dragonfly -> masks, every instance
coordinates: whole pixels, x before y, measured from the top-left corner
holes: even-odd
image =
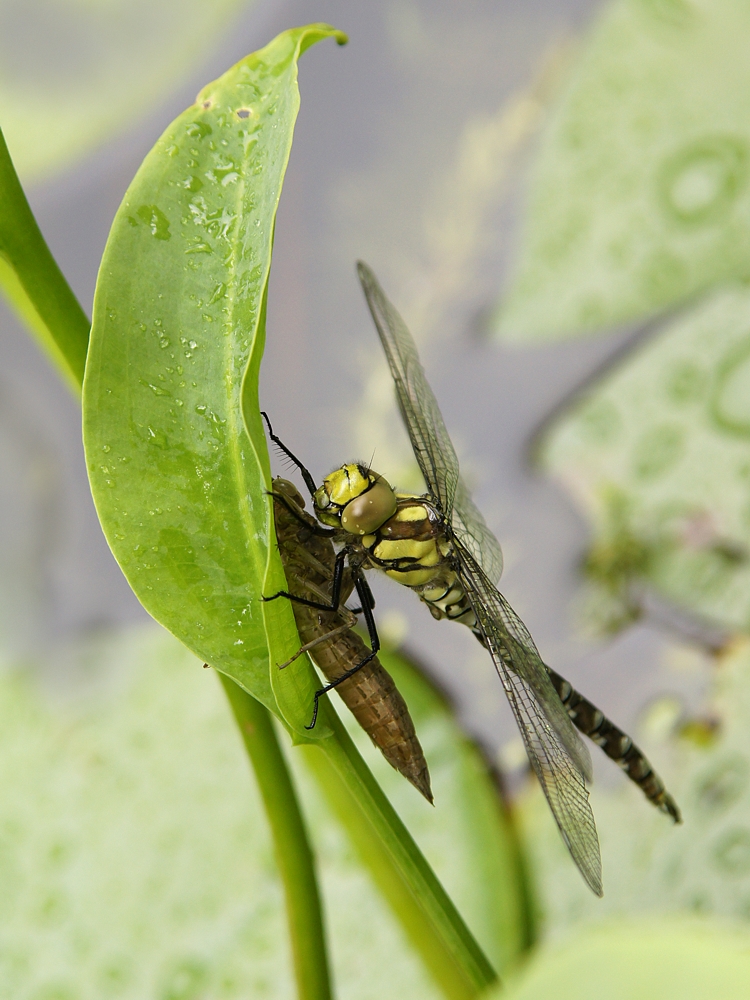
[[[338,694],[387,761],[416,787],[429,803],[433,802],[428,766],[406,703],[391,676],[353,628],[359,615],[345,605],[355,587],[350,573],[345,572],[336,608],[331,603],[336,556],[331,539],[319,531],[319,522],[305,511],[305,500],[292,482],[277,477],[271,482],[277,540],[288,584],[295,587],[292,603],[297,628],[303,645],[291,659],[279,667],[285,668],[303,653],[309,652],[326,678],[335,685]],[[371,596],[365,592],[368,604],[374,606]]]
[[[457,456],[410,332],[366,263],[357,263],[358,275],[394,381],[399,409],[427,489],[423,495],[397,493],[384,478],[364,463],[346,463],[325,477],[319,488],[307,469],[277,437],[270,435],[298,468],[312,497],[314,515],[337,548],[329,607],[335,607],[340,599],[345,568],[356,587],[373,649],[377,648],[377,632],[363,572],[376,568],[416,593],[436,619],[456,620],[470,628],[492,660],[522,736],[531,766],[539,781],[565,845],[588,886],[600,897],[603,891],[599,842],[587,787],[592,775],[591,758],[578,730],[600,746],[661,810],[680,823],[680,810],[642,752],[627,735],[543,661],[529,631],[497,588],[503,566],[501,549],[461,479]],[[319,698],[333,687],[333,683],[316,692],[311,725],[315,723]]]

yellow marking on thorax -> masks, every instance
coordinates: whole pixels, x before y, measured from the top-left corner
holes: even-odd
[[[385,568],[386,575],[406,586],[412,587],[421,586],[432,580],[435,574],[435,568],[443,560],[434,540],[418,541],[408,539],[386,540],[379,541],[372,554],[379,560],[386,563],[407,558],[415,560],[419,563],[419,567],[401,570]]]
[[[423,586],[431,581],[435,574],[435,569],[427,568],[402,571],[384,569],[384,571],[387,576],[401,584],[408,587],[419,587]]]
[[[378,560],[387,562],[406,558],[416,560],[422,565],[433,566],[437,565],[442,559],[434,540],[420,541],[415,541],[411,539],[383,539],[374,547],[373,554]]]
[[[423,504],[416,504],[405,506],[398,509],[392,519],[402,522],[419,521],[428,519],[429,515],[427,509]]]

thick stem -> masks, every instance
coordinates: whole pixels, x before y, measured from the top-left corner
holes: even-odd
[[[321,706],[334,733],[329,739],[300,747],[329,804],[349,834],[352,844],[397,917],[415,949],[445,996],[453,1000],[469,1000],[498,979],[497,975],[414,841],[359,754],[335,712],[328,706]]]
[[[313,856],[291,778],[268,710],[223,673],[219,675],[237,722],[259,786],[272,832],[276,857],[284,887],[288,922],[299,1000],[330,1000],[331,996],[328,962],[320,899]]]
[[[43,347],[62,373],[68,385],[80,395],[83,378],[90,326],[89,321],[53,257],[40,231],[21,186],[3,137],[0,130],[0,281],[0,285],[22,318],[41,342]]]

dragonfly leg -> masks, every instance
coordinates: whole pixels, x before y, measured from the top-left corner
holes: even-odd
[[[371,649],[369,653],[362,661],[322,688],[315,692],[313,716],[310,724],[304,727],[309,730],[313,729],[316,724],[319,706],[319,699],[344,681],[348,679],[360,670],[376,656],[380,648],[380,641],[372,611],[373,598],[369,586],[362,576],[358,575],[356,579],[356,588],[359,595],[371,645]]]
[[[324,695],[352,676],[360,670],[376,656],[378,650],[372,650],[360,663],[346,671],[340,676],[317,691],[314,697],[314,707],[312,719],[310,724],[304,727],[310,731],[314,728],[317,720],[319,704],[319,699]]]
[[[331,592],[331,603],[327,604],[292,594],[286,591],[280,591],[270,596],[262,596],[261,601],[269,602],[283,596],[297,603],[320,610],[331,611],[338,611],[341,605],[341,590],[347,550],[343,549],[336,555]]]
[[[366,594],[366,599],[362,601],[362,607],[355,613],[364,613],[364,606],[367,605],[371,610],[375,608],[375,600],[370,587],[364,575],[359,575],[357,578],[357,590],[361,599],[363,594]]]
[[[355,584],[361,605],[361,612],[364,617],[373,653],[377,653],[380,648],[380,641],[376,625],[372,611],[375,605],[375,601],[368,583],[362,574],[358,573],[355,580]]]
[[[352,618],[341,625],[322,635],[318,636],[298,649],[293,656],[283,663],[278,664],[278,669],[284,669],[297,659],[302,654],[308,652],[322,642],[326,642],[337,636],[345,633],[351,629],[355,623],[354,613],[352,611]]]
[[[315,482],[309,471],[303,464],[281,440],[278,436],[274,434],[270,420],[266,412],[262,410],[262,415],[267,425],[269,436],[271,439],[295,465],[299,470],[312,497],[315,493],[317,489]]]

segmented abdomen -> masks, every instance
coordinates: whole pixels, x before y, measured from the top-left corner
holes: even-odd
[[[601,711],[572,687],[569,682],[548,667],[550,678],[574,725],[601,748],[642,790],[648,799],[661,810],[671,816],[677,824],[682,821],[678,807],[647,759],[631,738],[610,721]]]

